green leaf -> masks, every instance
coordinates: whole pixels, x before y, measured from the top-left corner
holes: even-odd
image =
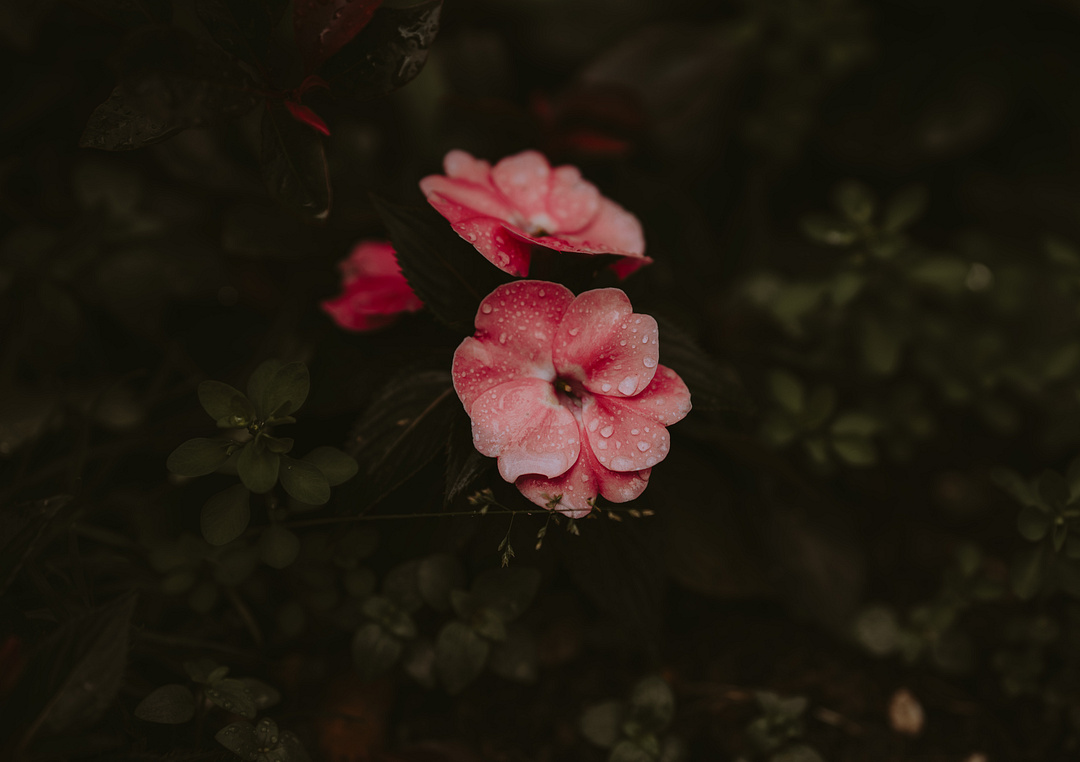
[[[858,231],[852,224],[829,215],[812,214],[803,217],[801,221],[803,232],[810,240],[832,246],[848,246],[858,240]]]
[[[310,463],[320,470],[331,487],[337,486],[348,481],[358,473],[359,467],[355,459],[335,447],[323,446],[316,448],[303,457],[303,461]]]
[[[240,678],[239,681],[244,687],[255,705],[256,709],[260,711],[280,703],[281,695],[279,691],[272,686],[257,679],[251,678]]]
[[[202,684],[206,684],[220,679],[228,673],[228,667],[219,666],[214,660],[204,657],[185,661],[183,666],[190,679],[194,682]],[[224,672],[218,674],[218,670],[224,670]]]
[[[836,207],[849,221],[860,225],[868,223],[873,216],[876,204],[873,192],[867,185],[855,180],[848,180],[838,185],[834,192],[833,200]]]
[[[324,222],[330,215],[332,194],[323,138],[315,130],[293,118],[282,103],[274,102],[262,115],[260,161],[264,182],[271,196],[293,212],[310,221]]]
[[[1010,578],[1013,590],[1018,597],[1024,600],[1032,598],[1043,586],[1048,568],[1048,554],[1044,543],[1026,548],[1017,553],[1010,570]]]
[[[814,390],[806,401],[801,422],[803,428],[807,431],[812,431],[821,427],[832,414],[835,408],[836,396],[835,390],[830,386],[819,386]]]
[[[122,683],[128,657],[130,628],[136,601],[135,594],[127,594],[84,615],[69,619],[38,644],[35,655],[27,668],[27,674],[39,676],[19,694],[19,702],[37,715],[30,727],[46,734],[57,735],[83,730],[95,724],[113,704]]]
[[[1038,478],[1036,485],[1037,493],[1043,505],[1053,510],[1058,510],[1062,508],[1068,503],[1070,496],[1069,486],[1064,477],[1052,470],[1044,470]]]
[[[285,417],[299,410],[307,399],[310,388],[310,377],[306,364],[295,362],[278,366],[267,380],[262,400],[265,409],[262,411],[268,420]]]
[[[362,626],[356,631],[352,643],[352,656],[355,667],[364,680],[371,680],[388,671],[397,661],[403,650],[402,643],[377,623],[371,622]]]
[[[137,149],[163,141],[182,131],[186,127],[170,118],[158,119],[144,112],[137,101],[129,96],[122,85],[117,85],[107,100],[100,104],[91,114],[79,140],[79,147],[108,151],[125,151]]]
[[[1052,519],[1046,512],[1030,506],[1025,506],[1017,516],[1017,527],[1020,534],[1028,541],[1037,542],[1045,537],[1052,523]]]
[[[195,438],[187,441],[177,447],[169,456],[166,463],[167,470],[182,476],[195,477],[207,475],[214,472],[229,459],[229,449],[234,443],[230,441],[202,438]]]
[[[265,60],[273,22],[268,4],[259,0],[197,0],[196,9],[200,20],[220,47],[232,55],[250,64],[257,66]]]
[[[1051,236],[1046,239],[1044,244],[1046,252],[1050,261],[1056,264],[1073,268],[1080,266],[1080,251],[1073,244],[1057,237]]]
[[[331,490],[330,486],[322,471],[312,464],[301,460],[296,460],[287,456],[281,456],[281,462],[279,476],[282,486],[289,495],[302,502],[309,505],[322,505],[329,501]]]
[[[537,655],[535,642],[529,630],[523,627],[516,626],[509,629],[501,642],[494,645],[491,649],[487,665],[492,673],[505,679],[524,684],[534,683],[537,678]]]
[[[157,688],[145,697],[134,709],[134,715],[139,719],[150,722],[165,724],[182,724],[191,720],[195,713],[195,698],[191,690],[186,686],[178,684],[171,684]]]
[[[300,551],[300,539],[294,532],[277,524],[273,524],[264,530],[259,540],[259,554],[263,562],[272,568],[281,569],[288,567],[296,560]]]
[[[418,633],[415,623],[409,613],[384,596],[371,596],[363,602],[361,609],[364,614],[377,622],[389,633],[399,638],[408,639],[414,638]]]
[[[832,424],[830,428],[833,435],[838,436],[870,437],[876,434],[880,429],[880,423],[875,417],[862,413],[852,412],[839,415]]]
[[[365,478],[354,480],[340,492],[348,497],[348,504],[366,506],[377,502],[418,471],[443,449],[454,420],[462,405],[453,390],[449,372],[441,370],[418,372],[396,377],[380,392],[354,429],[352,440],[356,445],[351,454],[360,462]]]
[[[436,669],[448,693],[455,695],[461,692],[479,676],[487,659],[491,644],[462,622],[453,621],[446,624],[439,633],[436,643]]]
[[[508,636],[508,628],[500,612],[494,610],[488,607],[477,607],[474,598],[470,595],[469,602],[470,607],[467,623],[475,632],[488,640],[500,643],[504,642]]]
[[[655,762],[655,756],[644,749],[632,740],[626,739],[621,741],[613,748],[611,753],[608,758],[608,762]]]
[[[258,566],[259,556],[257,549],[252,547],[241,547],[237,548],[231,548],[221,555],[214,570],[214,577],[217,582],[225,586],[231,587],[241,584],[248,579]]]
[[[829,294],[837,308],[844,308],[860,293],[866,282],[865,276],[858,272],[844,271],[835,274],[829,285]]]
[[[356,2],[315,2],[311,0],[301,0],[295,3],[293,19],[295,43],[302,57],[305,72],[312,72],[354,38],[371,20],[373,14],[380,5],[382,0],[360,0]]]
[[[252,492],[259,494],[263,494],[271,490],[278,480],[281,456],[268,451],[257,439],[246,444],[241,450],[236,462],[237,472],[244,485]]]
[[[237,484],[217,493],[207,500],[201,511],[200,524],[203,536],[211,545],[221,546],[231,542],[243,534],[250,522],[250,493],[243,484]]]
[[[294,445],[294,439],[286,437],[279,438],[264,434],[261,438],[263,445],[272,453],[282,455],[291,451]]]
[[[884,325],[874,318],[866,317],[859,323],[859,344],[864,363],[868,370],[875,374],[883,376],[890,376],[895,372],[899,364],[902,347],[901,341],[897,331]]]
[[[270,359],[263,362],[253,371],[248,380],[247,387],[247,396],[253,403],[259,416],[265,420],[274,411],[269,407],[270,401],[270,392],[272,380],[277,372],[284,367],[284,363],[275,359]]]
[[[1002,489],[1008,493],[1022,505],[1039,507],[1041,511],[1045,510],[1040,504],[1036,493],[1028,483],[1017,472],[1003,468],[996,468],[991,474],[994,482]]]
[[[389,5],[380,9],[356,38],[343,47],[319,69],[320,75],[329,82],[334,92],[358,99],[367,99],[385,95],[406,84],[418,75],[426,62],[428,51],[438,31],[442,0],[429,0],[402,8]]]
[[[968,263],[955,257],[940,256],[926,259],[916,265],[908,271],[908,277],[915,283],[940,290],[949,293],[958,293],[966,290],[966,280],[970,268]]]
[[[434,554],[423,559],[417,569],[417,582],[420,593],[426,603],[433,609],[441,612],[449,610],[451,606],[450,597],[451,590],[464,588],[466,582],[464,569],[456,557],[448,554]]]
[[[404,611],[411,613],[418,611],[425,603],[419,585],[418,572],[420,564],[420,560],[412,560],[398,565],[391,569],[385,576],[382,587],[384,595]]]
[[[852,436],[846,436],[842,438],[834,437],[831,443],[838,456],[848,465],[856,467],[873,466],[877,461],[877,452],[871,440],[865,438]]]
[[[675,715],[675,699],[670,687],[666,681],[656,675],[644,679],[637,683],[633,689],[629,702],[629,712],[641,726],[654,733],[660,733],[667,729]]]
[[[770,762],[824,762],[822,756],[815,750],[811,747],[805,744],[797,744],[788,747],[774,754],[770,758]]]
[[[770,372],[768,379],[769,387],[774,397],[787,412],[793,415],[798,415],[802,412],[804,404],[804,389],[800,381],[790,373],[780,370]]]
[[[205,127],[246,114],[257,106],[261,98],[260,89],[246,71],[215,46],[200,41],[190,34],[175,27],[155,27],[138,33],[130,38],[118,60],[124,92],[134,100],[142,111],[158,121],[192,127]]]
[[[250,689],[241,680],[230,678],[225,678],[211,682],[205,691],[207,699],[216,705],[226,710],[250,719],[254,718],[257,713],[257,707]]]
[[[227,384],[217,381],[209,380],[201,382],[198,388],[199,399],[205,411],[223,428],[244,428],[255,419],[255,409],[249,400],[240,392]]]
[[[508,623],[520,616],[531,604],[539,588],[541,577],[539,570],[518,566],[513,567],[490,569],[480,574],[473,583],[471,591],[476,607],[490,609],[499,615],[503,622]]]
[[[883,231],[887,233],[897,233],[904,230],[921,217],[925,210],[928,198],[926,190],[923,186],[909,186],[899,191],[890,201],[886,209],[882,227]]]
[[[896,651],[898,647],[899,625],[894,611],[889,607],[882,605],[868,606],[859,614],[854,626],[854,634],[857,641],[868,651],[875,656],[881,657],[886,656]]]
[[[393,242],[400,266],[412,289],[437,318],[461,335],[471,335],[474,330],[474,320],[482,299],[499,285],[511,279],[477,253],[476,249],[454,232],[443,217],[430,206],[418,207],[401,206],[373,196],[372,200]]]
[[[256,736],[254,726],[247,722],[235,722],[218,731],[215,735],[215,739],[224,747],[235,754],[243,760],[258,760],[260,748]]]
[[[624,706],[623,702],[612,700],[593,705],[587,708],[580,720],[579,727],[583,736],[593,744],[602,748],[612,748],[621,738],[621,727],[624,714]]]

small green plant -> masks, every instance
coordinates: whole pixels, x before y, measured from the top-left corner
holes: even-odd
[[[659,676],[650,676],[636,683],[627,700],[610,700],[588,707],[580,719],[580,730],[589,741],[600,747],[610,749],[609,762],[676,762],[682,755],[681,746],[677,739],[665,735],[675,716],[675,700],[669,684]]]
[[[755,696],[762,714],[751,722],[746,731],[749,740],[757,752],[770,762],[824,762],[819,753],[810,746],[799,741],[804,733],[803,717],[808,706],[808,700],[803,696],[783,697],[768,691],[757,691]]]

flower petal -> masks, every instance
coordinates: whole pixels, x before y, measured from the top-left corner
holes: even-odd
[[[526,223],[533,223],[544,228],[544,222],[548,222],[547,230],[551,230],[555,222],[549,219],[547,204],[551,168],[546,158],[537,151],[526,151],[503,159],[496,164],[491,173],[493,183],[517,213],[505,219],[519,227]]]
[[[560,403],[550,382],[533,378],[523,378],[498,385],[477,397],[470,411],[474,444],[478,451],[490,457],[497,457],[500,474],[507,481],[514,481],[524,474],[538,474],[548,477],[558,476],[570,469],[578,457],[580,449],[580,429],[571,412]]]
[[[572,468],[558,477],[546,478],[531,474],[520,477],[515,484],[527,499],[540,506],[546,507],[554,500],[559,500],[552,509],[573,518],[582,518],[592,510],[592,502],[598,494],[615,503],[627,502],[640,496],[648,484],[651,469],[634,472],[622,473],[612,471],[600,465],[588,444],[583,444],[578,459]]]
[[[556,223],[554,230],[565,236],[584,229],[591,224],[605,201],[593,184],[583,179],[578,168],[571,166],[560,166],[551,173],[550,188],[546,201],[547,211]]]
[[[504,222],[501,217],[482,214],[439,193],[431,192],[427,197],[432,206],[450,222],[453,229],[458,235],[471,244],[486,258],[501,270],[515,276],[524,276],[528,274],[532,243],[521,238],[516,229]]]
[[[378,241],[365,241],[355,247],[348,258],[339,264],[343,277],[343,293],[339,296],[321,303],[322,308],[340,327],[354,331],[368,331],[388,325],[398,313],[417,311],[423,307],[422,301],[413,293],[398,264],[391,244]]]
[[[576,379],[593,394],[630,397],[643,391],[653,379],[658,362],[658,331],[656,321],[650,316],[633,313],[629,300],[621,290],[608,288],[589,291],[582,294],[567,308],[557,332],[553,349],[553,360],[558,373]]]
[[[403,278],[393,245],[389,242],[379,241],[363,241],[353,248],[348,258],[339,264],[347,285],[357,278],[364,276],[398,276]]]
[[[614,471],[623,472],[636,471],[652,467],[666,457],[670,444],[669,434],[664,426],[653,419],[645,416],[631,406],[621,404],[623,400],[599,395],[585,400],[582,410],[582,420],[587,440],[601,465]]]

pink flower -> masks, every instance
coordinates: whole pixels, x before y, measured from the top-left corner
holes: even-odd
[[[346,260],[338,263],[343,275],[343,293],[335,299],[323,301],[321,306],[341,328],[353,331],[370,331],[391,323],[400,312],[415,312],[423,307],[421,300],[413,293],[398,264],[393,247],[389,242],[365,241],[357,245]]]
[[[494,166],[461,150],[452,150],[444,158],[445,175],[432,175],[421,179],[420,188],[434,208],[449,220],[454,230],[500,269],[513,275],[528,275],[531,248],[533,244],[561,251],[589,254],[615,254],[623,256],[612,268],[623,278],[652,260],[644,255],[645,243],[641,226],[636,217],[614,202],[601,196],[596,187],[582,178],[578,169],[572,166],[551,167],[543,155],[535,151],[526,151],[503,159]]]
[[[616,288],[591,290],[576,297],[560,284],[540,281],[517,281],[497,287],[482,303],[475,319],[476,333],[457,348],[453,363],[453,385],[472,421],[473,442],[482,455],[497,457],[500,474],[533,502],[577,518],[589,513],[598,494],[615,503],[637,498],[646,487],[653,466],[665,458],[670,444],[666,427],[682,419],[690,410],[690,393],[675,371],[658,364],[658,324],[651,316],[635,314],[625,293]]]

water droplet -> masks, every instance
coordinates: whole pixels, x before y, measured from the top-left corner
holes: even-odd
[[[630,458],[623,456],[618,456],[612,459],[611,466],[612,470],[621,471],[627,471],[633,469],[633,462]]]
[[[606,438],[612,436],[614,430],[612,425],[608,425],[599,431],[601,435]]]
[[[579,328],[571,328],[569,331],[569,335],[572,336],[576,336],[579,334],[580,330]]]
[[[638,449],[642,452],[645,452],[649,450],[651,446],[651,444],[645,441],[639,441],[637,444]]]
[[[643,365],[648,368],[654,368],[657,364],[657,360],[651,356],[647,356],[643,358]]]
[[[594,432],[597,430],[599,423],[599,419],[594,418],[588,423],[588,428],[590,432]]]
[[[491,314],[493,310],[492,306],[488,303],[484,303],[481,308],[482,313],[487,314]]]
[[[538,296],[542,298],[546,296],[546,293],[544,289],[540,289],[538,292]]]
[[[636,390],[638,381],[637,377],[632,376],[628,376],[621,381],[618,388],[621,393],[625,395],[632,395]]]
[[[648,344],[649,342],[649,337],[650,336],[646,335],[642,337],[642,343],[644,344]]]
[[[619,345],[625,347],[627,343],[627,342],[625,339],[624,340],[620,340]]]
[[[608,444],[606,440],[599,440],[597,443],[597,449],[603,450],[607,449]],[[602,456],[600,460],[603,460]]]
[[[636,436],[637,435],[640,433],[640,430],[636,428],[631,430],[631,434]]]
[[[504,332],[500,334],[499,339],[499,343],[501,344],[505,344],[507,340],[507,334]]]
[[[602,392],[609,392],[611,388],[611,385],[607,383],[603,383],[601,387]]]

